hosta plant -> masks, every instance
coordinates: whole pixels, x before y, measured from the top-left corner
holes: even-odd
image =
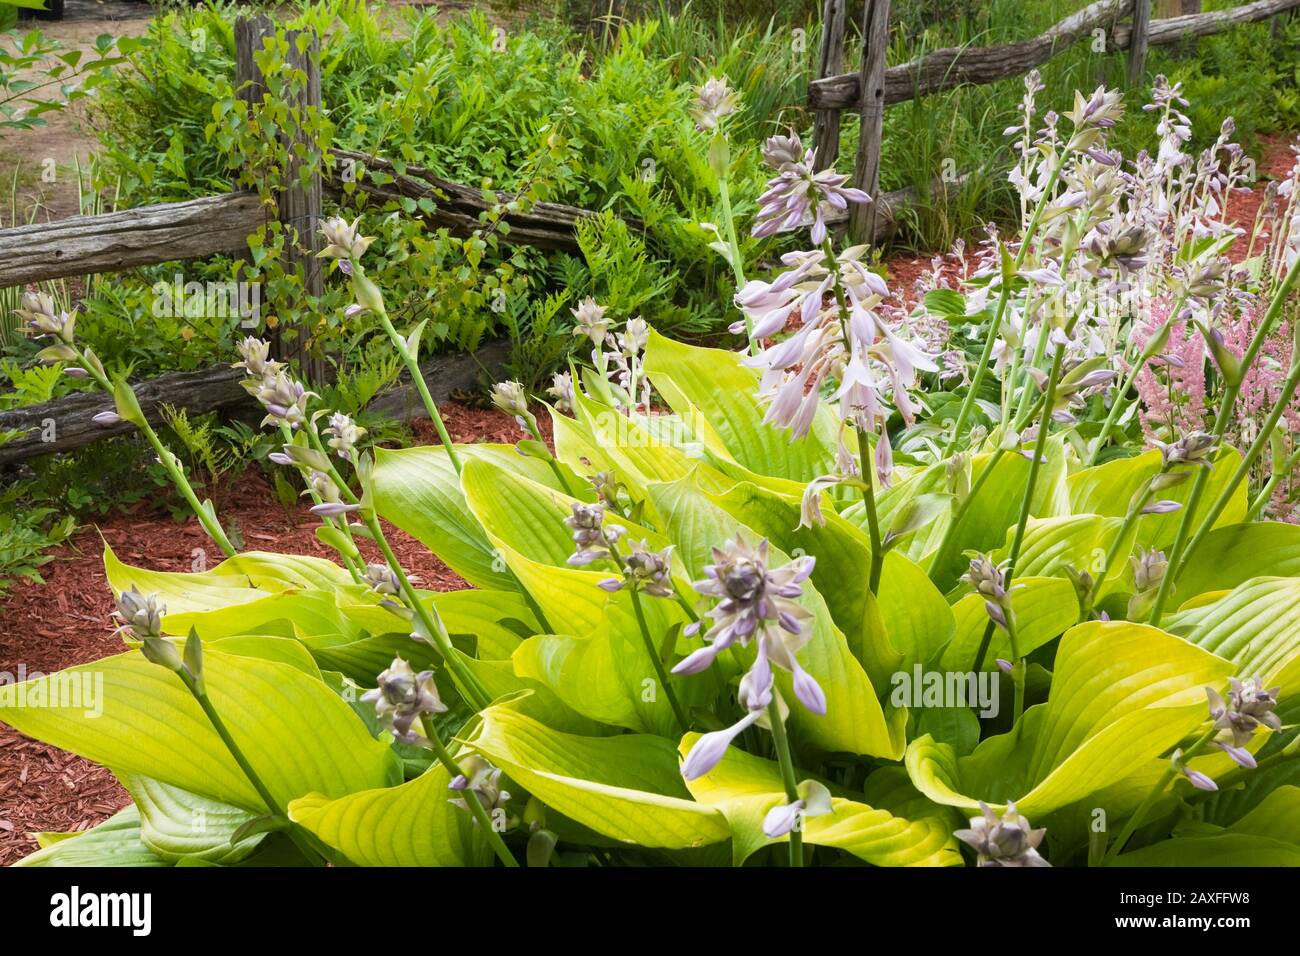
[[[1300,526],[1252,519],[1248,486],[1277,418],[1244,450],[1225,441],[1244,379],[1291,306],[1300,231],[1287,215],[1240,268],[1220,259],[1238,235],[1220,221],[1225,191],[1240,185],[1227,139],[1201,160],[1181,156],[1177,90],[1156,88],[1169,131],[1158,156],[1126,161],[1105,146],[1120,97],[1102,89],[1035,130],[1031,77],[1017,180],[1026,198],[1020,238],[990,240],[978,270],[905,311],[857,248],[840,248],[827,226],[838,210],[869,198],[815,167],[796,135],[773,137],[765,151],[775,176],[750,230],[759,237],[809,228],[810,245],[764,279],[737,276],[737,350],[686,345],[587,301],[574,314],[592,361],[555,381],[551,447],[519,385],[500,384],[493,397],[532,437],[509,447],[443,444],[361,453],[352,421],[329,412],[253,339],[242,346],[247,385],[286,440],[276,462],[301,473],[340,561],[245,551],[204,573],[161,573],[104,556],[129,652],[0,691],[0,717],[23,732],[111,767],[133,797],[131,807],[81,836],[48,835],[27,863],[437,865],[1271,865],[1299,863]],[[1134,383],[1162,355],[1175,323],[1201,339],[1219,413],[1145,447]],[[416,369],[420,332],[399,333],[365,270],[360,224],[330,223],[326,237],[356,299]],[[396,559],[381,518],[422,542],[470,585],[445,594],[421,590]],[[715,135],[712,162],[726,163],[726,117],[740,107],[719,80],[699,93],[700,125]],[[1260,314],[1255,339],[1238,355],[1215,333],[1225,316],[1249,307]],[[79,681],[102,682],[101,708],[71,699]],[[1289,405],[1300,377],[1295,356],[1276,404]],[[715,248],[735,266],[733,227],[725,223]],[[1162,323],[1141,345],[1130,330],[1155,314]]]

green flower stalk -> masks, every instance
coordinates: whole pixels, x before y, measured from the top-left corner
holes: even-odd
[[[336,260],[341,270],[349,277],[356,304],[349,309],[352,314],[367,311],[375,316],[403,362],[432,422],[455,470],[459,475],[462,465],[420,369],[418,359],[420,339],[425,323],[421,322],[407,337],[401,336],[393,325],[378,286],[366,276],[360,260],[374,239],[358,234],[359,219],[350,224],[340,218],[332,218],[322,223],[321,231],[328,244],[317,256]]]
[[[238,554],[219,521],[211,501],[200,501],[184,472],[182,463],[164,444],[145,416],[134,391],[125,379],[111,381],[98,357],[89,348],[81,349],[75,342],[75,315],[57,311],[51,297],[43,293],[28,292],[23,295],[20,308],[16,312],[31,335],[52,336],[56,341],[38,352],[39,360],[74,362],[66,371],[74,378],[91,378],[100,389],[113,397],[116,411],[98,413],[93,419],[97,424],[111,426],[127,420],[145,436],[174,485],[182,495],[209,537],[216,543],[227,558]]]
[[[1231,419],[1244,376],[1254,364],[1267,337],[1278,321],[1283,307],[1300,276],[1300,257],[1296,258],[1276,290],[1265,314],[1231,376],[1225,378],[1225,388],[1216,413],[1213,437],[1215,446],[1220,444],[1228,423]],[[1293,357],[1292,370],[1256,440],[1200,525],[1196,542],[1198,546],[1229,501],[1232,493],[1245,477],[1263,450],[1284,409],[1288,406],[1300,382],[1300,363]],[[1197,476],[1184,511],[1174,543],[1169,552],[1169,570],[1153,604],[1148,622],[1157,626],[1180,570],[1193,550],[1189,545],[1192,524],[1208,483],[1210,469],[1206,468]]]
[[[543,457],[561,487],[572,497],[576,497],[576,493],[556,458],[550,451],[543,438],[536,418],[528,406],[527,395],[522,385],[514,381],[506,381],[492,387],[492,401],[494,406],[514,418],[516,422],[530,434],[534,443],[523,452],[536,457]]]

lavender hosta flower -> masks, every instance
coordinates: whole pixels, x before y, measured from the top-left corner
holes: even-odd
[[[1133,570],[1136,590],[1140,593],[1160,587],[1168,567],[1167,557],[1163,551],[1154,548],[1148,549],[1139,548],[1138,554],[1129,559]]]
[[[328,427],[324,430],[330,437],[327,443],[343,460],[356,461],[357,444],[366,433],[366,429],[357,425],[351,417],[341,412],[336,412],[330,415]]]
[[[568,564],[575,566],[584,566],[599,560],[611,559],[613,555],[609,546],[619,540],[626,530],[623,526],[605,523],[605,509],[603,505],[574,502],[571,507],[572,514],[564,519],[564,523],[571,531],[576,547],[575,553],[569,557]]]
[[[738,93],[730,88],[725,77],[712,77],[696,88],[692,110],[697,130],[704,132],[711,132],[719,127],[722,119],[738,111],[740,103]]]
[[[1076,152],[1084,152],[1100,143],[1104,139],[1105,131],[1114,127],[1123,114],[1122,94],[1117,90],[1108,90],[1100,85],[1089,98],[1085,98],[1079,90],[1075,92],[1074,108],[1065,114],[1075,127],[1066,149]]]
[[[276,425],[283,423],[296,430],[307,422],[307,406],[310,398],[317,397],[316,393],[307,391],[301,382],[289,378],[281,367],[268,373],[260,380],[246,380],[243,385],[269,412],[263,420],[262,425]]]
[[[623,576],[603,580],[599,585],[607,591],[616,592],[626,587],[660,598],[669,598],[675,595],[671,579],[671,564],[672,544],[660,551],[653,551],[649,549],[646,541],[631,540],[629,553],[622,560]]]
[[[1162,515],[1175,513],[1181,509],[1182,503],[1173,500],[1163,499],[1151,503],[1147,505],[1142,509],[1141,513],[1145,515]]]
[[[339,517],[359,510],[360,505],[356,503],[344,503],[339,488],[330,475],[310,468],[307,473],[306,480],[307,489],[304,493],[314,494],[321,502],[312,506],[311,512],[319,517],[326,518]]]
[[[513,381],[507,381],[495,384],[491,391],[491,399],[494,406],[501,411],[514,417],[521,427],[525,427],[525,420],[529,414],[527,394],[521,383]]]
[[[977,867],[1045,867],[1050,865],[1037,851],[1046,833],[1045,829],[1032,829],[1028,820],[1016,811],[1014,803],[1008,803],[1005,812],[1000,816],[989,806],[981,801],[981,816],[970,819],[971,828],[953,831],[955,836],[977,851]]]
[[[767,189],[759,198],[759,208],[752,230],[753,237],[763,238],[811,225],[810,237],[814,245],[821,246],[827,235],[827,217],[833,212],[847,210],[849,202],[870,202],[872,198],[860,189],[845,186],[848,177],[831,169],[816,171],[814,151],[809,148],[800,159],[788,158],[803,147],[796,135],[784,139],[772,158],[779,161],[778,175],[767,184]]]
[[[241,357],[241,361],[234,363],[232,367],[245,369],[250,378],[259,381],[277,372],[282,368],[282,364],[270,358],[270,343],[249,335],[235,346]]]
[[[1187,764],[1181,749],[1176,749],[1171,756],[1170,763],[1173,770],[1182,775],[1197,789],[1213,792],[1218,790],[1218,785],[1213,779],[1203,772],[1193,769]]]
[[[799,798],[790,803],[776,805],[765,816],[762,827],[764,834],[770,838],[778,838],[787,834],[800,825],[801,818],[809,818],[834,813],[832,797],[828,789],[824,785],[812,780],[804,780],[795,788]]]
[[[91,418],[94,423],[103,427],[110,427],[119,424],[123,419],[115,411],[107,410],[98,413]]]
[[[448,801],[462,811],[471,812],[467,800],[474,799],[494,818],[506,814],[508,802],[513,798],[510,792],[501,787],[502,771],[478,754],[472,754],[458,761],[462,772],[450,781],[449,789],[464,795]],[[517,822],[507,816],[503,829],[511,829]],[[479,825],[476,818],[474,824]]]
[[[1230,678],[1230,689],[1227,700],[1213,688],[1206,688],[1209,705],[1209,713],[1217,732],[1212,744],[1222,750],[1241,766],[1252,769],[1257,765],[1255,759],[1246,746],[1261,727],[1275,732],[1282,729],[1282,722],[1275,711],[1281,687],[1265,689],[1260,678],[1251,678],[1244,681],[1236,678]]]
[[[580,302],[577,308],[571,310],[575,321],[573,332],[574,336],[585,336],[592,342],[593,346],[599,348],[604,341],[611,324],[606,315],[606,309],[589,296]]]
[[[1131,226],[1113,233],[1102,223],[1081,244],[1085,268],[1094,275],[1109,275],[1115,267],[1122,273],[1134,272],[1145,268],[1148,262],[1147,250],[1150,240],[1146,230],[1140,225]]]
[[[828,707],[825,695],[817,681],[800,666],[796,654],[811,637],[804,626],[811,614],[795,602],[816,562],[809,556],[800,557],[777,569],[767,568],[768,545],[766,539],[753,548],[738,537],[721,549],[713,549],[715,563],[705,568],[706,578],[693,584],[699,594],[719,599],[717,604],[708,614],[713,624],[704,636],[707,645],[685,657],[672,671],[677,675],[703,672],[725,648],[756,646],[755,660],[740,682],[739,701],[748,713],[732,727],[700,737],[681,768],[687,780],[709,772],[720,761],[730,743],[746,727],[759,720],[774,701],[780,712],[786,705],[775,690],[773,664],[791,673],[794,694],[811,713],[824,716]]]
[[[547,388],[547,392],[555,401],[555,408],[562,413],[569,413],[573,411],[575,398],[573,381],[570,372],[555,373],[552,380],[552,385]]]
[[[400,582],[396,574],[386,563],[367,563],[362,579],[371,590],[377,593],[387,595],[397,595],[401,589]]]
[[[320,231],[326,242],[326,246],[318,253],[319,257],[339,260],[345,272],[350,271],[350,263],[360,260],[375,239],[361,236],[359,232],[360,217],[350,223],[339,217],[333,217],[321,222]]]
[[[798,164],[804,159],[805,151],[800,138],[792,132],[789,136],[779,134],[771,136],[765,141],[762,151],[762,156],[766,165],[779,172],[786,166]]]
[[[389,668],[377,675],[377,688],[361,695],[361,701],[374,703],[377,719],[390,728],[395,738],[404,743],[416,744],[425,739],[411,729],[421,717],[446,712],[448,708],[441,700],[431,671],[414,672],[408,662],[400,658],[394,658]]]
[[[149,661],[179,673],[186,667],[181,652],[172,641],[165,638],[162,633],[162,619],[166,612],[166,606],[161,602],[156,594],[144,595],[134,587],[120,593],[117,600],[114,615],[120,623],[119,633],[125,633],[142,642],[141,652]]]
[[[874,432],[880,419],[887,417],[886,400],[890,400],[907,422],[914,421],[916,409],[907,391],[916,385],[918,371],[938,371],[932,355],[880,316],[879,307],[889,292],[882,279],[859,261],[864,247],[854,247],[839,254],[836,259],[848,315],[842,317],[837,303],[826,299],[835,279],[822,253],[792,253],[782,260],[793,267],[771,283],[749,282],[735,300],[754,323],[754,337],[761,339],[783,328],[797,314],[801,327],[790,336],[767,347],[744,363],[763,369],[759,395],[768,402],[764,422],[790,429],[796,439],[808,434],[820,403],[821,386],[829,379],[839,379],[835,396],[843,418]]]
[[[24,324],[25,331],[34,336],[50,335],[69,345],[74,341],[76,316],[66,311],[58,310],[51,296],[45,293],[28,291],[23,293],[15,313]]]
[[[702,735],[697,740],[683,762],[681,772],[685,780],[693,780],[712,771],[723,758],[734,739],[750,726],[764,720],[773,695],[769,672],[768,685],[764,691],[755,690],[755,678],[752,670],[741,678],[739,700],[746,710],[745,715],[730,727]],[[777,696],[778,705],[783,717],[788,712],[783,701]]]
[[[971,558],[968,570],[960,580],[972,587],[977,594],[984,598],[986,612],[995,624],[1005,629],[1009,628],[1009,617],[1012,613],[1011,600],[1011,593],[1017,586],[1007,589],[1005,578],[1005,568],[995,563],[988,555],[974,554]]]
[[[1217,449],[1212,435],[1196,430],[1169,444],[1155,442],[1162,452],[1162,467],[1166,470],[1179,465],[1194,465],[1207,468],[1211,467],[1211,458]]]

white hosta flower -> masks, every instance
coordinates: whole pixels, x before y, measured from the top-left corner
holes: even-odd
[[[736,112],[739,108],[739,94],[730,88],[725,77],[712,77],[697,88],[692,110],[698,131],[710,132],[718,128],[723,118]]]

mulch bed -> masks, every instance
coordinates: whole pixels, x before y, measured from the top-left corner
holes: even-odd
[[[56,559],[41,569],[47,585],[17,584],[0,605],[0,672],[50,672],[124,651],[111,619],[113,603],[103,570],[101,536],[125,562],[163,570],[191,571],[196,547],[204,549],[210,566],[221,558],[194,520],[179,525],[167,513],[141,506],[82,530],[54,551]],[[0,865],[8,865],[37,848],[29,832],[83,830],[95,825],[126,805],[129,798],[109,771],[83,759],[25,737],[0,724]],[[319,521],[303,506],[288,511],[278,505],[267,479],[252,468],[222,493],[218,508],[224,522],[241,529],[247,548],[331,557],[334,553],[314,537]],[[441,410],[454,441],[514,442],[525,436],[512,419],[495,410],[448,402]],[[394,528],[385,529],[404,567],[430,589],[451,590],[465,586],[462,580],[418,542]],[[1262,175],[1283,177],[1292,165],[1291,138],[1262,137],[1258,167]],[[915,280],[932,269],[930,257],[900,257],[889,261],[889,282],[910,301]],[[1261,190],[1230,197],[1230,218],[1249,230],[1261,200]],[[436,444],[438,440],[431,421],[414,422],[416,443]],[[953,277],[963,266],[953,257],[946,258],[943,274]],[[550,431],[548,416],[538,416],[544,431]]]

